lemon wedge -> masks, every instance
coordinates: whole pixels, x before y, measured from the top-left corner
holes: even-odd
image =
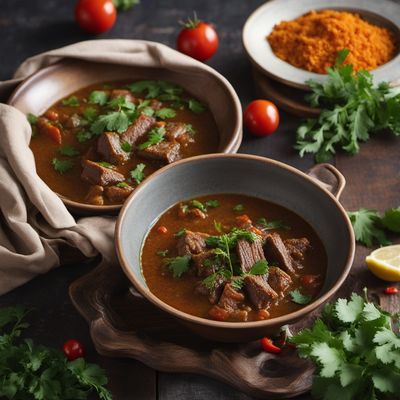
[[[398,245],[393,245],[382,247],[373,251],[370,255],[366,257],[366,262],[369,269],[374,275],[383,280],[393,282],[400,281],[400,244],[396,244]]]

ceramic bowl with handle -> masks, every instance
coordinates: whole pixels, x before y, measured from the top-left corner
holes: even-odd
[[[349,273],[354,256],[355,244],[353,230],[345,211],[338,200],[345,184],[345,180],[338,170],[328,164],[317,165],[306,174],[292,167],[274,160],[256,156],[239,154],[233,155],[214,154],[205,156],[199,156],[177,162],[158,171],[138,187],[124,205],[118,219],[115,236],[117,253],[123,270],[137,291],[156,306],[170,314],[193,331],[209,339],[226,342],[236,342],[247,341],[278,333],[282,326],[298,321],[329,299],[339,288]],[[312,302],[296,312],[267,320],[251,322],[221,322],[193,316],[173,308],[156,297],[147,286],[141,270],[141,250],[149,229],[164,211],[184,199],[221,193],[237,193],[260,198],[280,205],[293,211],[309,223],[323,242],[328,258],[328,264],[325,282],[319,294]]]

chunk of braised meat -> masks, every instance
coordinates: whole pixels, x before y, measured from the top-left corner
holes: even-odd
[[[159,143],[148,147],[142,150],[138,150],[137,154],[145,158],[158,161],[169,164],[178,160],[181,158],[180,149],[180,143],[175,143],[164,141]]]
[[[272,289],[282,298],[284,297],[285,293],[290,286],[292,282],[292,280],[290,276],[285,272],[281,269],[277,267],[270,267],[269,269],[268,278],[268,282]]]
[[[274,232],[267,235],[266,238],[265,251],[267,258],[278,263],[280,267],[288,273],[292,275],[297,275],[293,265],[292,259],[281,238],[279,234]]]
[[[208,216],[204,213],[204,212],[197,208],[189,208],[186,206],[182,204],[180,204],[178,212],[178,216],[181,218],[186,218],[186,217],[204,219]]]
[[[103,195],[104,193],[104,189],[102,186],[98,185],[95,185],[91,186],[87,195],[85,199],[87,203],[95,205],[103,205],[104,203],[104,199]]]
[[[125,100],[135,103],[136,99],[134,95],[128,90],[122,89],[115,89],[111,91],[110,96],[111,99],[115,99],[116,98],[121,97],[125,98]]]
[[[115,186],[109,186],[104,189],[105,193],[105,195],[110,202],[117,203],[123,203],[127,198],[132,193],[134,189],[130,186],[126,186],[121,187]]]
[[[198,232],[194,232],[186,230],[184,234],[179,237],[177,244],[177,248],[179,256],[189,255],[193,255],[198,254],[205,251],[206,247],[205,238],[210,235],[204,233]]]
[[[224,287],[223,291],[217,305],[214,305],[209,311],[209,316],[216,320],[225,321],[231,319],[241,321],[246,321],[249,313],[241,308],[245,299],[244,295],[233,288],[230,283],[226,283]]]
[[[195,288],[195,293],[196,293],[200,295],[207,296],[210,303],[212,304],[216,304],[221,296],[224,287],[225,281],[222,276],[217,276],[214,285],[211,287],[207,287],[202,281],[198,282],[198,283]]]
[[[258,275],[246,275],[243,280],[244,280],[244,287],[248,297],[252,304],[259,310],[268,308],[272,302],[274,302],[279,296],[271,287],[267,282],[264,276]]]
[[[86,152],[83,157],[83,160],[88,159],[86,160],[96,161],[98,159],[98,155],[94,147],[95,146],[90,146]]]
[[[158,110],[162,108],[163,107],[163,103],[160,101],[156,99],[151,99],[149,105],[149,106],[155,110]]]
[[[120,137],[117,133],[113,132],[104,132],[99,138],[97,142],[97,152],[101,157],[101,159],[113,164],[122,164],[128,160],[129,154],[123,150],[122,150],[120,142]]]
[[[207,250],[209,251],[204,251],[198,254],[194,254],[192,257],[193,265],[195,269],[197,276],[204,278],[216,272],[217,267],[218,269],[218,264],[216,260],[216,256],[214,250]]]
[[[256,262],[261,260],[265,260],[265,256],[262,247],[262,243],[261,239],[257,238],[254,242],[251,243],[245,239],[239,239],[237,242],[236,249],[239,259],[241,268],[243,272],[248,272]]]
[[[304,254],[310,247],[310,243],[308,239],[304,237],[302,238],[285,239],[283,242],[287,250],[291,256],[295,259],[299,260],[303,260],[304,258]]]
[[[78,114],[74,114],[70,115],[69,117],[69,114],[62,124],[65,128],[71,129],[79,127],[81,124],[81,119]]]
[[[154,117],[141,114],[135,121],[134,123],[130,125],[126,131],[121,137],[121,141],[129,143],[132,146],[148,132],[151,127],[155,124],[156,120]]]
[[[95,162],[89,160],[85,160],[82,162],[83,170],[81,176],[82,179],[91,183],[95,185],[105,186],[113,184],[124,181],[125,179],[124,175],[110,168],[105,167]]]

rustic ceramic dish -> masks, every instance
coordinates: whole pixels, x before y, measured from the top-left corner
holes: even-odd
[[[214,155],[199,156],[177,162],[158,171],[138,187],[124,205],[117,221],[115,240],[118,257],[125,273],[137,290],[146,298],[158,307],[173,316],[190,329],[211,340],[230,342],[242,342],[277,333],[282,325],[294,323],[309,314],[336,292],[349,273],[354,255],[355,244],[353,230],[345,211],[338,200],[346,182],[343,177],[333,166],[326,164],[317,165],[311,172],[309,176],[288,165],[262,157],[247,155]],[[220,322],[197,317],[184,313],[163,302],[149,291],[141,271],[141,249],[149,229],[163,212],[181,200],[217,193],[238,193],[258,197],[283,206],[295,212],[308,222],[316,231],[324,244],[328,257],[328,268],[325,283],[318,296],[314,301],[300,310],[290,314],[264,321],[238,323]]]
[[[30,113],[40,115],[53,104],[59,100],[80,89],[95,83],[126,80],[159,79],[170,81],[178,84],[209,107],[212,112],[219,131],[220,139],[219,151],[223,153],[235,153],[240,146],[242,138],[242,111],[239,99],[230,83],[221,74],[209,72],[210,68],[198,62],[196,73],[192,71],[178,71],[159,68],[147,68],[73,60],[65,60],[43,69],[31,76],[18,87],[11,96],[8,103],[26,114]],[[117,213],[122,205],[112,205],[98,206],[79,203],[60,196],[63,201],[70,210],[79,214]],[[212,93],[203,90],[204,87],[213,87]],[[200,85],[201,81],[205,85]]]
[[[319,81],[326,79],[326,75],[310,72],[297,68],[275,56],[266,38],[272,30],[274,26],[282,21],[290,21],[313,10],[333,9],[358,13],[362,17],[373,24],[391,29],[399,40],[400,34],[400,5],[388,0],[355,0],[351,2],[347,0],[275,0],[263,4],[250,15],[243,28],[242,39],[244,47],[252,63],[264,74],[287,85],[306,90],[305,80],[313,79]],[[400,60],[400,53],[392,60],[376,69],[373,72],[375,82],[386,81],[398,86],[400,75],[398,67]]]

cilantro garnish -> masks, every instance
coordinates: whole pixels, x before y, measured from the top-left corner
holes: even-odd
[[[88,101],[91,104],[99,104],[97,105],[103,106],[107,103],[108,99],[108,94],[104,91],[94,90],[96,91],[93,91],[89,94]]]
[[[22,307],[13,307],[0,309],[0,369],[1,373],[0,397],[7,399],[40,399],[45,400],[56,399],[87,399],[92,393],[96,392],[101,400],[112,400],[111,394],[105,387],[107,380],[103,370],[94,364],[87,363],[82,357],[69,362],[60,351],[41,345],[35,344],[32,339],[21,339],[21,333],[30,325],[24,321],[27,311]]]
[[[119,188],[128,188],[131,186],[128,183],[124,182],[120,182],[115,185],[115,186]]]
[[[130,143],[125,141],[121,142],[121,146],[120,144],[122,150],[128,153],[130,153],[132,151],[132,147]]]
[[[146,165],[142,163],[140,163],[136,165],[135,169],[131,170],[129,173],[131,178],[134,179],[139,185],[145,178],[144,170],[146,166]]]
[[[215,208],[219,207],[219,201],[217,200],[208,200],[205,202],[205,206],[209,208]]]
[[[217,232],[222,233],[222,225],[221,223],[216,221],[215,219],[214,221],[214,227]]]
[[[157,144],[164,140],[164,136],[166,132],[164,126],[160,127],[152,128],[149,133],[147,141],[144,142],[138,145],[139,150],[143,150],[149,147]]]
[[[178,256],[174,258],[170,258],[166,260],[165,264],[173,273],[173,277],[176,278],[180,278],[184,272],[185,273],[189,269],[190,259],[191,261],[191,256],[186,255],[184,256]]]
[[[187,229],[183,228],[181,229],[173,235],[176,237],[180,237],[183,236],[186,232],[186,230]]]
[[[290,292],[291,299],[294,303],[302,305],[308,304],[311,300],[311,296],[309,295],[305,295],[300,292],[298,288]]]
[[[119,96],[115,98],[114,98],[108,102],[108,106],[111,108],[119,110],[132,111],[134,111],[136,108],[135,104],[128,100],[123,96]]]
[[[257,221],[257,223],[261,226],[263,230],[267,230],[282,229],[289,230],[291,229],[290,226],[289,226],[278,220],[274,221],[267,221],[266,218],[259,218]]]
[[[340,299],[334,303],[326,305],[321,318],[317,319],[311,328],[302,330],[290,339],[296,346],[301,357],[310,359],[317,365],[317,372],[313,379],[312,396],[317,399],[369,399],[380,400],[397,397],[400,392],[400,337],[395,333],[394,325],[398,324],[399,315],[382,311],[378,306],[365,300],[357,294],[353,293],[350,300]]]
[[[238,212],[242,212],[244,211],[244,207],[243,204],[238,204],[233,207],[233,211]]]
[[[88,131],[83,130],[78,132],[77,131],[76,137],[79,143],[82,143],[86,141],[91,139],[93,137],[93,133],[92,133]]]
[[[161,251],[161,250],[156,252],[156,256],[157,255],[161,257],[166,257],[169,252],[168,248],[167,250],[165,250]]]
[[[115,165],[112,164],[108,162],[104,161],[98,161],[95,163],[105,168],[111,169],[115,169]]]
[[[196,134],[196,130],[193,128],[192,124],[186,124],[185,129],[186,127],[186,132],[192,137]]]
[[[72,169],[74,165],[74,161],[72,160],[60,160],[56,158],[52,158],[52,163],[54,170],[61,174],[63,174],[68,171]]]
[[[78,99],[77,96],[70,96],[69,98],[62,100],[62,105],[72,107],[78,107],[80,104]]]
[[[92,124],[91,128],[91,132],[97,135],[99,135],[105,131],[105,130],[115,132],[122,133],[126,131],[129,125],[130,121],[129,117],[125,111],[121,110],[122,111],[115,111],[99,116],[97,120]]]
[[[165,119],[172,118],[176,116],[176,111],[170,108],[162,108],[154,112],[156,117],[164,120]]]
[[[98,114],[96,109],[92,107],[88,107],[84,110],[83,115],[84,119],[88,122],[93,122],[96,118]]]
[[[198,101],[194,99],[189,99],[187,103],[190,110],[197,114],[202,113],[205,109],[205,107]]]
[[[28,113],[27,118],[28,122],[32,125],[36,124],[38,117],[35,115],[31,113]]]
[[[260,260],[256,262],[249,271],[248,274],[253,275],[263,275],[267,273],[269,268],[268,267],[268,262],[265,260]]]
[[[58,153],[62,154],[61,155],[73,157],[79,154],[79,151],[72,146],[70,145],[64,145],[58,149]]]
[[[372,133],[386,129],[392,131],[396,136],[400,135],[400,94],[397,88],[390,88],[389,83],[383,82],[376,87],[373,83],[373,75],[364,69],[354,73],[352,66],[344,62],[350,50],[344,49],[338,53],[338,56],[334,67],[328,69],[328,80],[322,83],[312,80],[306,82],[313,93],[306,97],[310,104],[315,107],[322,107],[322,112],[318,118],[309,120],[300,125],[297,131],[297,142],[295,146],[301,157],[306,153],[314,153],[317,162],[324,162],[333,157],[338,148],[355,155],[359,150],[359,142],[366,142]]]

